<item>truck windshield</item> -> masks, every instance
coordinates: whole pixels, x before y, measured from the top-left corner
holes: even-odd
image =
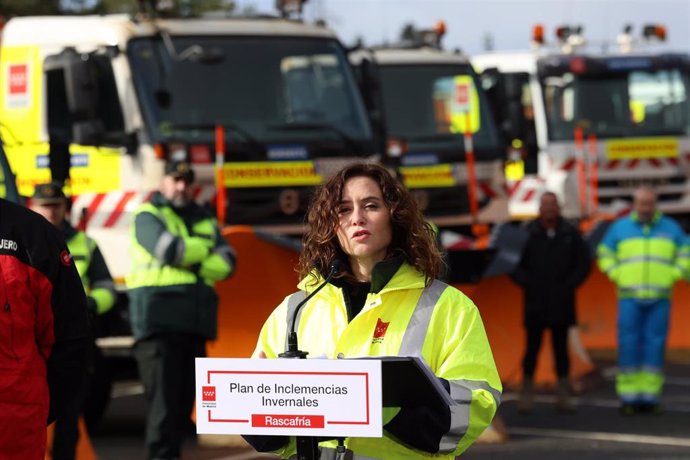
[[[565,73],[561,76],[549,76],[542,80],[550,140],[573,140],[575,127],[580,126],[588,133],[593,133],[602,138],[633,136],[676,135],[690,135],[690,80],[688,74],[678,69],[666,69],[654,71],[635,71],[611,74],[581,75]]]
[[[150,134],[154,142],[167,140],[186,141],[209,140],[212,134],[208,127],[220,123],[229,126],[229,137],[237,142],[273,142],[299,138],[305,142],[326,139],[341,142],[345,134],[349,140],[370,141],[372,135],[356,85],[342,48],[335,40],[280,37],[172,37],[176,56],[166,50],[162,39],[150,38],[132,40],[128,49],[135,85]],[[338,129],[274,129],[291,123],[312,125],[320,123]]]
[[[465,110],[470,110],[469,126],[473,134],[475,149],[480,150],[486,148],[495,149],[500,147],[500,140],[484,94],[474,72],[469,65],[381,65],[380,69],[386,121],[390,136],[416,142],[446,143],[451,142],[462,143],[462,136],[467,125]],[[457,87],[473,88],[468,94]]]

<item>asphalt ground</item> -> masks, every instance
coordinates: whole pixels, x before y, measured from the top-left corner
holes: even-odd
[[[562,415],[555,411],[555,397],[549,393],[541,393],[536,397],[537,403],[535,413],[528,416],[517,414],[517,393],[506,391],[499,413],[509,435],[508,441],[502,444],[475,444],[461,458],[473,460],[503,459],[508,460],[528,459],[597,460],[690,459],[690,362],[667,364],[666,381],[662,402],[663,410],[662,414],[625,416],[618,414],[618,403],[614,389],[615,367],[609,362],[598,362],[599,375],[595,382],[590,382],[590,388],[576,396],[578,411],[573,415]]]
[[[538,459],[578,460],[671,460],[690,459],[690,361],[669,363],[663,398],[663,414],[624,416],[619,414],[613,383],[615,371],[611,361],[598,361],[598,374],[588,382],[586,390],[575,397],[579,409],[575,415],[561,415],[555,411],[555,397],[548,390],[538,393],[535,413],[527,416],[519,415],[516,408],[517,394],[508,390],[504,393],[499,415],[507,430],[508,441],[497,444],[475,444],[462,456],[463,460],[485,460],[494,459],[507,460]],[[100,426],[91,436],[99,460],[133,460],[144,459],[143,438],[145,418],[145,405],[139,384],[116,385],[113,399]],[[247,447],[233,446],[209,447],[207,440],[201,440],[201,444],[191,436],[185,444],[183,455],[184,460],[257,460],[274,457],[257,454]]]

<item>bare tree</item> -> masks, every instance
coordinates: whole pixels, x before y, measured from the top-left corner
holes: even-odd
[[[417,40],[418,32],[415,26],[411,23],[406,23],[403,27],[401,31],[400,36],[401,41],[412,41]]]

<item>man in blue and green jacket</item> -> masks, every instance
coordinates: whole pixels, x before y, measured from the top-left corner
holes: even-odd
[[[619,301],[618,324],[618,374],[616,378],[616,389],[621,401],[621,412],[627,416],[638,412],[660,412],[659,400],[664,381],[663,370],[665,347],[668,329],[670,304],[673,285],[687,275],[690,262],[690,250],[686,236],[680,226],[672,219],[661,214],[656,208],[656,194],[650,187],[642,186],[635,191],[632,213],[612,224],[597,250],[599,267],[617,287]]]
[[[233,270],[235,262],[234,252],[219,232],[215,218],[192,201],[192,188],[194,173],[189,162],[173,161],[167,164],[159,192],[155,193],[150,201],[140,206],[133,214],[131,258],[132,269],[126,280],[130,302],[130,316],[133,333],[137,341],[134,350],[149,405],[146,435],[147,459],[180,459],[180,446],[191,425],[190,416],[194,401],[195,379],[195,358],[205,356],[205,343],[216,338],[218,297],[214,289],[215,283],[228,277]]]

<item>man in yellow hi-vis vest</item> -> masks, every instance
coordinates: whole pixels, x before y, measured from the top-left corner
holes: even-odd
[[[192,426],[190,418],[195,392],[195,358],[205,356],[205,343],[216,338],[218,297],[214,289],[215,283],[228,277],[234,268],[235,260],[234,251],[221,235],[214,217],[192,201],[192,188],[194,173],[187,161],[172,161],[167,164],[159,191],[152,196],[151,201],[142,205],[134,212],[132,228],[132,269],[126,280],[130,302],[130,318],[136,342],[134,350],[149,404],[146,435],[147,459],[179,459],[181,446],[185,435]]]
[[[37,185],[31,203],[32,210],[40,214],[60,230],[71,253],[85,290],[90,311],[94,316],[104,314],[114,307],[116,299],[116,293],[113,280],[103,257],[96,243],[83,232],[76,229],[66,220],[67,210],[67,199],[60,185],[55,182]],[[86,381],[82,384],[81,397],[64,417],[56,420],[54,441],[52,447],[52,460],[75,459],[75,450],[79,435],[78,428],[78,420],[89,392],[89,386]],[[92,365],[95,361],[97,350],[94,343],[92,357]]]

